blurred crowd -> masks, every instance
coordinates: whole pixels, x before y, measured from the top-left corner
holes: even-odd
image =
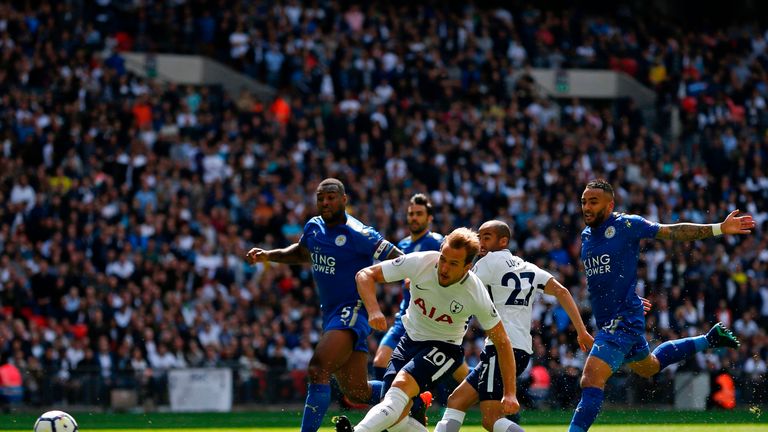
[[[246,265],[243,254],[252,246],[278,248],[299,240],[305,220],[315,214],[314,187],[323,177],[337,177],[346,182],[350,212],[394,242],[408,235],[404,209],[412,193],[428,192],[436,209],[434,230],[443,233],[498,217],[514,229],[512,251],[552,272],[571,291],[586,318],[592,315],[579,260],[580,195],[588,179],[607,177],[617,190],[617,209],[663,222],[715,223],[735,208],[752,214],[759,226],[753,235],[687,243],[649,241],[641,257],[638,291],[655,304],[646,321],[652,347],[666,340],[703,332],[718,320],[733,328],[743,343],[739,351],[707,353],[649,380],[621,377],[616,401],[669,402],[670,393],[647,390],[669,385],[677,370],[727,372],[734,377],[739,403],[765,403],[768,314],[768,139],[766,30],[747,26],[699,31],[662,16],[647,17],[623,5],[597,15],[575,8],[545,10],[527,2],[506,10],[439,2],[371,2],[364,6],[337,1],[222,1],[125,2],[4,2],[0,11],[0,354],[22,371],[28,403],[107,403],[112,388],[141,388],[141,397],[164,404],[168,369],[201,366],[233,367],[239,402],[301,398],[307,365],[320,330],[319,306],[309,266]],[[564,310],[545,297],[533,308],[534,357],[523,379],[531,405],[567,406],[577,399],[579,375],[584,359]],[[260,101],[245,91],[232,97],[217,87],[182,86],[127,73],[120,50],[197,53],[212,56],[280,90],[273,101]],[[610,68],[628,73],[657,92],[657,106],[644,111],[631,100],[608,101],[552,100],[539,93],[527,67]],[[473,326],[466,336],[467,362],[477,363],[483,334]],[[393,316],[401,296],[399,286],[385,286],[379,300]],[[369,340],[374,352],[379,334]]]

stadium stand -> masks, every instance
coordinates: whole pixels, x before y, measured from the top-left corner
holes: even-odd
[[[671,403],[673,374],[682,370],[731,374],[739,404],[766,403],[768,344],[768,162],[768,74],[768,32],[756,26],[699,30],[660,16],[649,17],[624,6],[597,14],[573,8],[548,10],[526,3],[509,10],[435,2],[371,2],[364,7],[333,1],[221,1],[215,10],[202,1],[104,2],[3,2],[0,14],[0,352],[22,372],[25,403],[108,405],[112,389],[137,389],[140,401],[167,404],[167,370],[191,366],[218,366],[236,369],[236,403],[302,400],[308,356],[318,338],[319,310],[309,269],[245,264],[244,254],[253,244],[271,248],[294,242],[314,209],[314,187],[322,177],[337,176],[347,184],[351,212],[393,241],[407,234],[402,202],[415,192],[428,192],[436,207],[435,230],[444,233],[498,216],[514,227],[514,251],[557,275],[587,314],[590,308],[577,256],[581,218],[578,198],[587,180],[602,175],[617,187],[618,208],[665,222],[716,223],[735,207],[751,213],[759,223],[756,235],[684,244],[649,242],[641,260],[639,291],[655,304],[646,321],[651,344],[702,332],[718,320],[733,328],[743,342],[740,351],[702,355],[649,381],[618,373],[607,396],[613,402]],[[584,359],[562,310],[545,298],[534,310],[534,368],[522,385],[533,385],[528,404],[568,407],[578,399],[578,378]],[[122,50],[193,53],[211,56],[281,91],[265,104],[245,92],[234,99],[216,86],[186,87],[129,74],[119,54]],[[645,115],[630,101],[549,100],[539,96],[525,70],[527,66],[620,69],[657,91],[653,115]],[[483,335],[473,326],[466,336],[468,363],[476,362]],[[381,299],[393,315],[400,299],[398,290],[388,286]]]

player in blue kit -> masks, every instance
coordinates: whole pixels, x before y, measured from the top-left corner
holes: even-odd
[[[313,275],[319,292],[323,322],[323,334],[317,345],[309,366],[309,385],[301,428],[302,432],[317,431],[330,403],[330,376],[335,375],[343,393],[355,401],[374,404],[379,401],[381,393],[381,382],[367,382],[367,336],[371,333],[367,313],[358,293],[354,277],[358,271],[373,264],[374,260],[392,259],[402,255],[401,251],[385,239],[375,230],[346,213],[345,208],[348,200],[343,183],[336,179],[330,178],[322,181],[316,189],[317,204],[320,215],[312,218],[307,222],[299,242],[282,249],[268,250],[253,248],[246,254],[250,264],[269,261],[290,264],[311,263]]]
[[[649,221],[639,216],[613,212],[615,203],[613,188],[607,181],[600,179],[588,183],[581,197],[582,212],[587,226],[582,233],[581,259],[585,270],[588,289],[598,330],[581,378],[582,396],[570,424],[569,432],[583,432],[589,429],[599,413],[603,398],[603,389],[608,379],[624,362],[636,373],[644,377],[653,376],[669,365],[683,360],[700,351],[721,347],[737,348],[739,343],[735,336],[719,322],[704,335],[664,342],[651,353],[645,337],[645,325],[641,300],[635,292],[640,243],[640,239],[651,238],[685,241],[697,240],[724,234],[749,234],[756,225],[750,215],[738,216],[739,210],[731,212],[722,223],[707,225],[687,223],[661,224]]]

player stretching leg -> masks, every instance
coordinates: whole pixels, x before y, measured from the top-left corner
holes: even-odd
[[[511,253],[508,248],[511,230],[506,223],[495,220],[484,223],[479,229],[481,259],[477,262],[473,270],[489,291],[513,346],[518,375],[527,368],[532,352],[531,319],[533,302],[537,291],[555,296],[573,322],[577,332],[577,339],[582,350],[586,351],[591,348],[593,340],[582,320],[577,307],[569,291],[558,282],[552,275],[533,264],[525,261]],[[441,421],[437,424],[435,432],[458,432],[463,422],[466,410],[479,401],[483,428],[493,432],[519,432],[524,429],[505,417],[501,405],[502,383],[499,377],[500,367],[495,348],[491,340],[487,340],[479,363],[451,395]]]
[[[589,429],[599,413],[603,398],[603,389],[609,377],[625,362],[636,373],[644,377],[653,376],[669,365],[683,360],[700,351],[721,347],[737,348],[739,343],[735,336],[720,323],[715,324],[708,334],[664,342],[651,353],[644,334],[645,325],[640,298],[635,294],[640,239],[649,238],[689,241],[727,234],[749,234],[756,224],[750,215],[737,216],[738,210],[731,212],[722,223],[709,225],[685,223],[667,225],[651,222],[639,216],[612,212],[615,206],[613,188],[607,181],[600,179],[588,183],[581,197],[582,210],[586,227],[582,233],[581,259],[583,263],[595,318],[599,329],[584,368],[581,380],[582,396],[570,424],[569,432],[583,432]]]
[[[433,220],[433,207],[426,195],[418,193],[411,197],[407,209],[407,223],[410,235],[399,241],[397,246],[405,254],[422,251],[439,251],[443,236],[437,233],[431,232],[429,228]],[[394,349],[405,332],[401,318],[406,312],[410,299],[410,290],[404,289],[399,311],[396,315],[394,323],[382,339],[373,361],[375,379],[382,381]],[[426,392],[418,398],[414,398],[414,405],[412,409],[412,416],[426,425],[426,410],[431,402],[431,393]]]
[[[246,254],[250,264],[269,261],[290,264],[311,263],[314,278],[318,288],[323,320],[323,334],[317,345],[309,366],[309,384],[301,428],[301,432],[314,432],[318,430],[330,403],[330,376],[335,375],[343,393],[356,401],[374,404],[380,400],[382,382],[367,382],[367,337],[370,333],[366,311],[359,296],[354,279],[356,272],[372,264],[373,260],[391,259],[402,255],[401,251],[385,239],[375,230],[365,225],[345,212],[347,201],[344,185],[338,179],[324,179],[316,189],[317,204],[320,215],[312,218],[307,222],[299,242],[283,249],[265,250],[253,248]]]
[[[459,227],[446,237],[439,252],[417,252],[375,265],[360,271],[357,276],[358,288],[369,314],[371,326],[377,329],[384,329],[385,319],[379,308],[375,295],[375,283],[391,282],[410,278],[411,299],[407,314],[402,318],[406,331],[394,351],[385,376],[385,387],[389,389],[380,403],[372,408],[355,428],[356,432],[375,432],[428,431],[425,427],[407,415],[412,397],[430,388],[439,380],[452,374],[463,362],[462,340],[466,330],[465,323],[471,316],[475,316],[497,348],[503,384],[502,411],[508,414],[519,411],[515,385],[515,361],[511,345],[488,292],[475,274],[469,271],[473,260],[479,249],[477,235],[469,229]],[[336,431],[349,432],[353,429],[348,419],[342,415],[336,425]]]

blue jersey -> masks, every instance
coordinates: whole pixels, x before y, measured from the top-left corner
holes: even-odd
[[[410,236],[404,238],[398,242],[398,248],[405,254],[422,251],[435,251],[439,250],[443,240],[443,236],[440,234],[427,231],[427,233],[415,241],[412,241]],[[410,290],[404,289],[403,292],[403,300],[401,301],[399,314],[403,315],[410,301]]]
[[[346,306],[352,305],[363,317],[368,317],[365,308],[359,308],[360,300],[355,281],[355,276],[358,271],[373,264],[376,259],[385,259],[395,246],[386,240],[374,229],[365,225],[354,217],[346,214],[346,223],[328,228],[321,216],[312,217],[306,224],[299,243],[310,251],[313,275],[318,288],[324,323],[341,309]]]
[[[641,300],[635,292],[637,280],[637,266],[639,258],[640,240],[644,238],[654,238],[660,227],[658,223],[651,222],[639,216],[620,213],[612,213],[605,222],[595,229],[588,227],[583,230],[582,235],[581,259],[584,266],[593,311],[598,327],[604,328],[615,319],[620,317],[628,321],[642,320],[643,312]]]

